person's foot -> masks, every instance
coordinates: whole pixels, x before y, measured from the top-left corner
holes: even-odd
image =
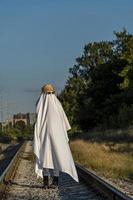
[[[44,189],[49,189],[49,186],[48,185],[44,185],[43,188]]]
[[[50,188],[54,189],[57,188],[58,188],[58,176],[54,176],[52,182],[49,187]]]
[[[49,188],[54,189],[58,188],[57,187],[56,185],[52,184],[50,184]]]
[[[49,180],[48,176],[44,176],[43,179],[43,187],[44,189],[48,189],[49,187]]]

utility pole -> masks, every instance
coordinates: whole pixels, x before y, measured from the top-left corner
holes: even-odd
[[[1,100],[0,104],[1,110],[1,121],[2,133],[3,131],[3,98],[1,93]]]
[[[7,131],[9,131],[9,119],[8,106],[8,100],[6,100],[6,118],[7,126],[6,124],[7,128]]]

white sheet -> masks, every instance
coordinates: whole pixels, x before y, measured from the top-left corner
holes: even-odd
[[[55,94],[51,94],[41,93],[41,95],[36,107],[37,120],[36,121],[34,131],[34,152],[36,156],[35,173],[36,171],[37,176],[43,177],[42,176],[42,171],[43,167],[47,168],[56,169],[60,170],[60,171],[68,173],[75,181],[79,182],[78,176],[77,173],[71,152],[68,141],[70,141],[68,137],[67,132],[71,127],[61,104]]]

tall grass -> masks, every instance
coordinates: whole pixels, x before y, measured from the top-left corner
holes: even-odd
[[[128,178],[133,179],[133,155],[130,153],[125,153],[120,151],[116,151],[120,148],[120,144],[116,145],[115,145],[114,149],[110,148],[110,144],[108,143],[101,143],[85,141],[81,139],[76,139],[78,140],[72,141],[70,143],[70,147],[73,154],[74,159],[83,166],[87,168],[89,168],[95,171],[108,178],[108,177],[117,178]]]

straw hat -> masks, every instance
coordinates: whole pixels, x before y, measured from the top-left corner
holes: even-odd
[[[42,87],[42,92],[47,93],[54,93],[55,91],[52,85],[51,84],[47,84]]]

